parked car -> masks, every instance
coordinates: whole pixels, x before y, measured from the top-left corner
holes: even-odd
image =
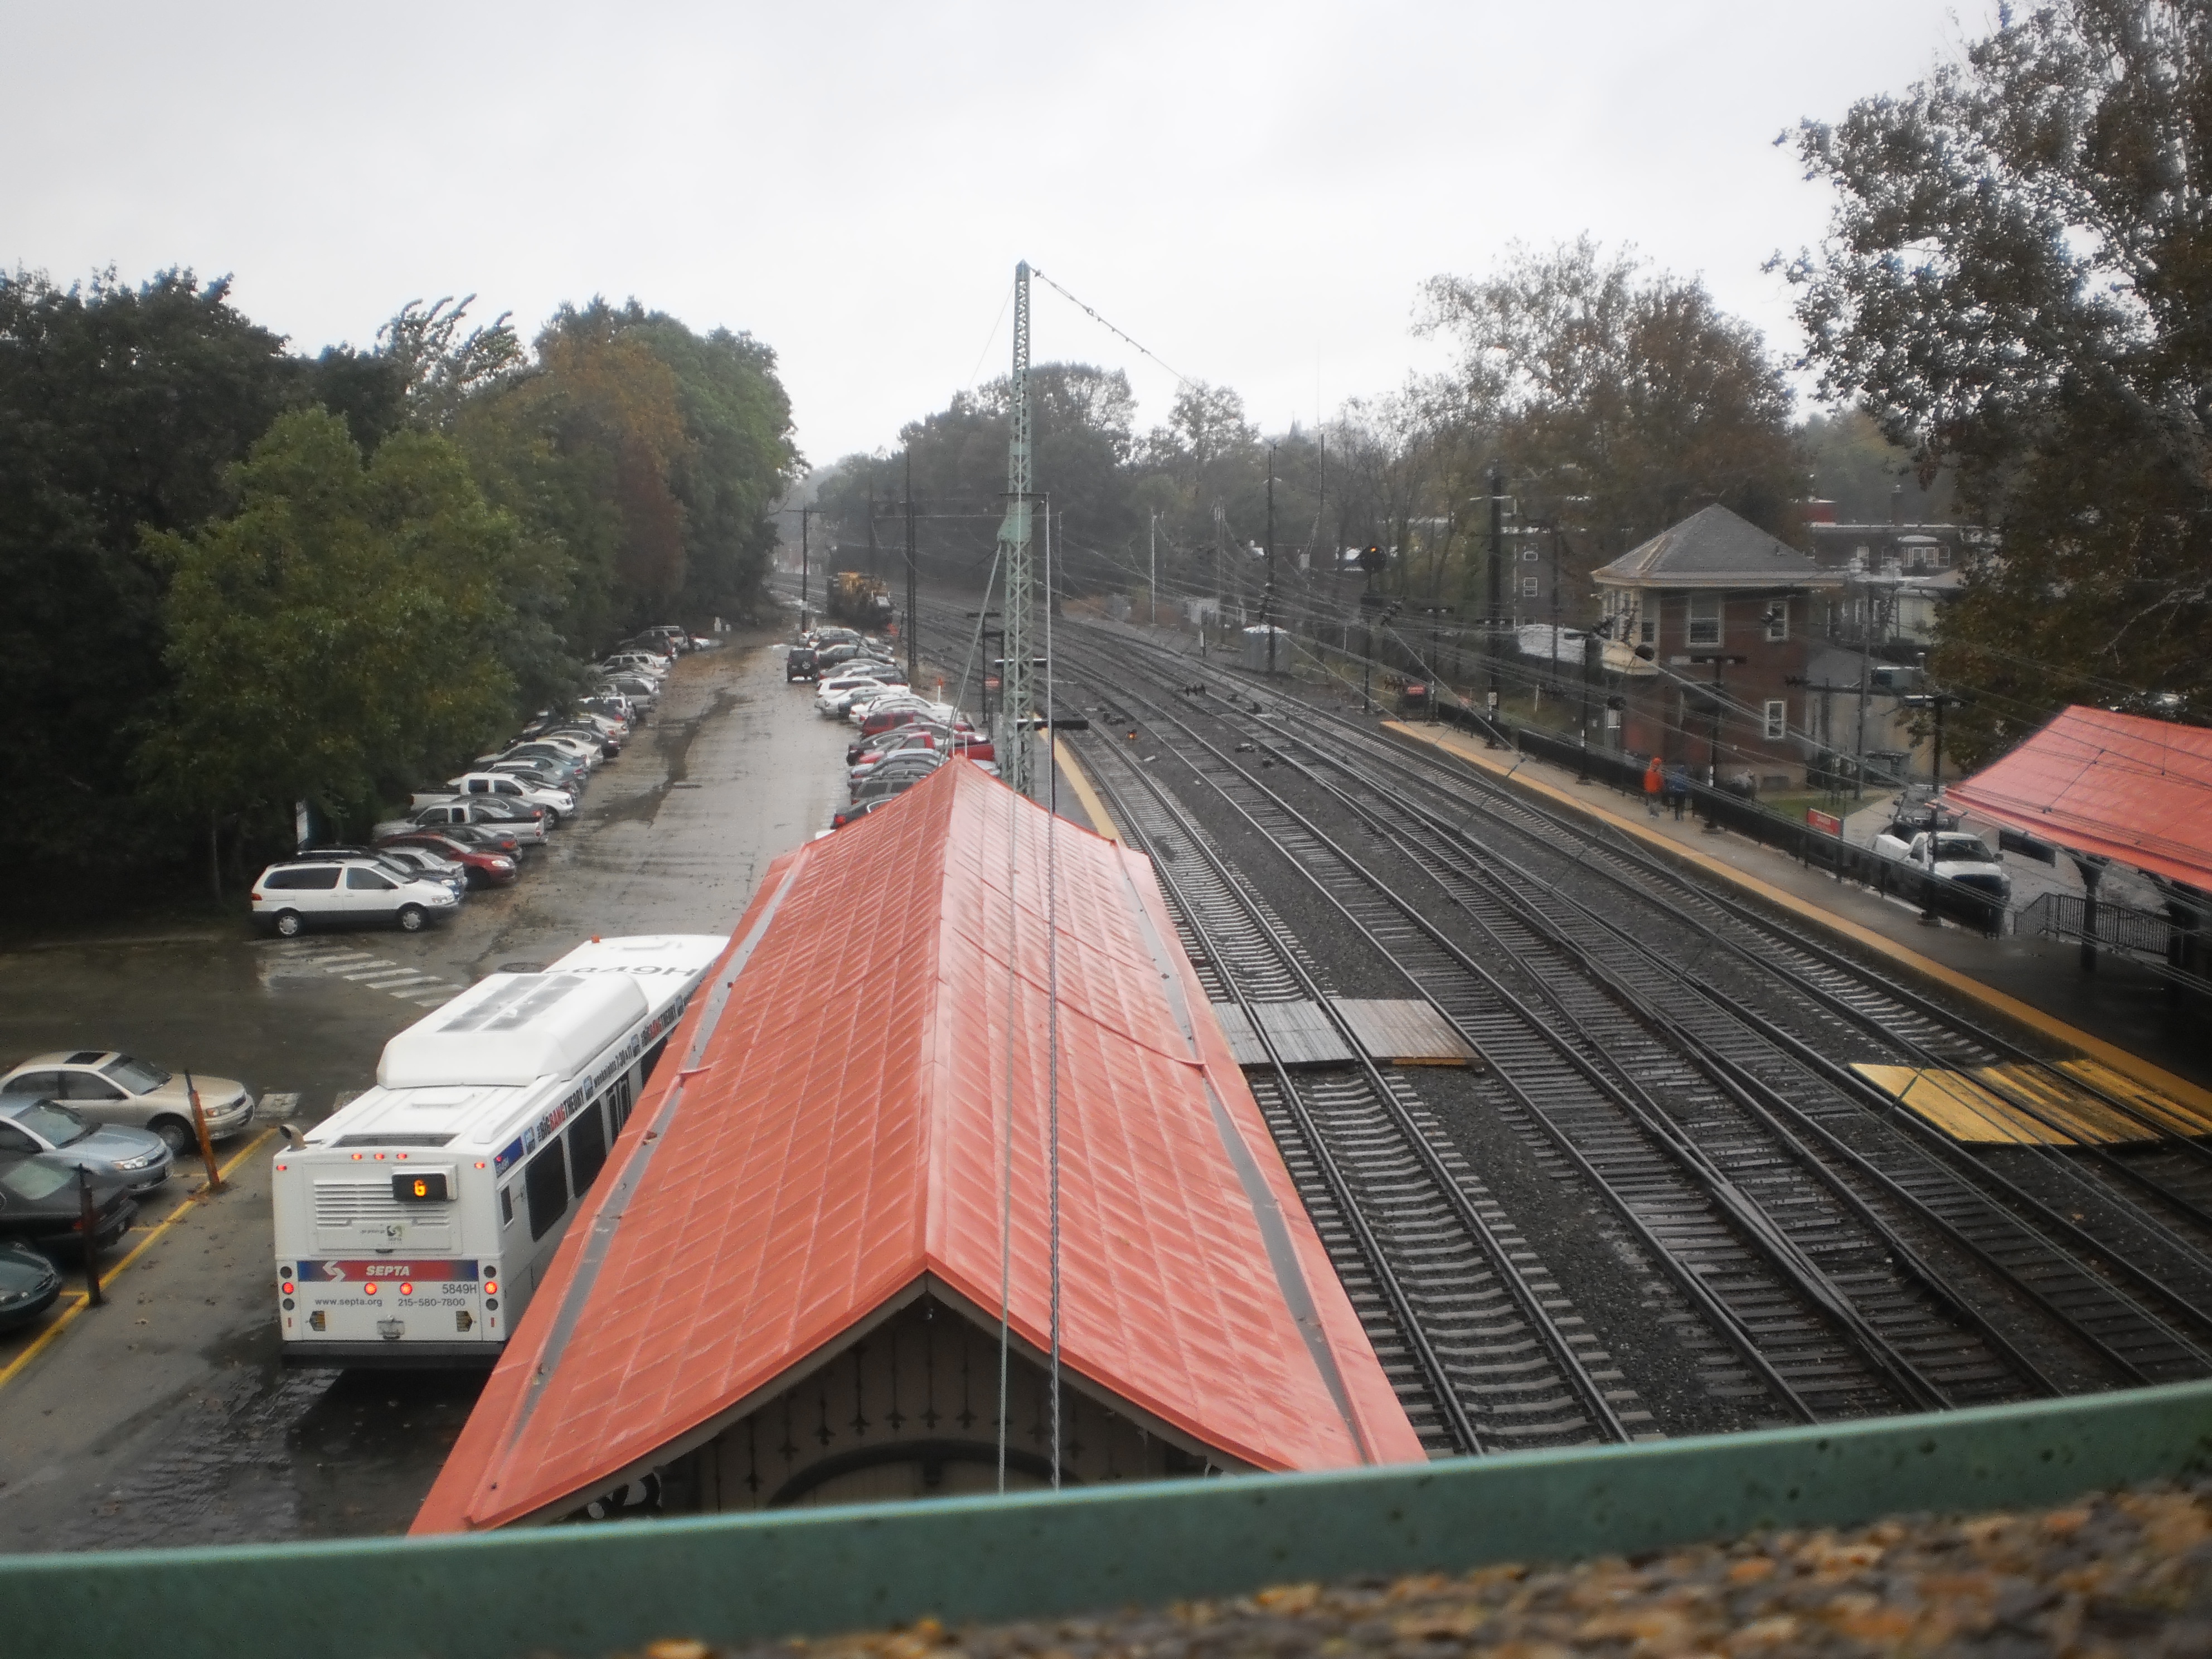
[[[574,797],[568,793],[526,782],[508,774],[489,771],[473,771],[448,781],[446,793],[449,796],[492,795],[545,810],[556,823],[573,815],[576,806]],[[430,805],[429,798],[416,796],[416,805]]]
[[[896,791],[894,787],[921,781],[945,763],[945,756],[932,751],[908,751],[884,761],[853,785],[852,793],[855,801]]]
[[[286,938],[295,937],[307,926],[390,922],[410,933],[452,915],[459,901],[447,885],[425,878],[404,882],[368,860],[325,860],[304,858],[272,864],[255,880],[250,898],[255,922]]]
[[[17,1328],[38,1317],[58,1298],[64,1281],[60,1271],[46,1256],[27,1245],[11,1239],[0,1239],[0,1332]]]
[[[542,844],[545,838],[542,812],[529,808],[535,815],[526,818],[512,817],[490,799],[466,799],[436,803],[419,808],[408,817],[379,823],[373,832],[379,842],[420,829],[438,829],[463,824],[489,827],[513,843],[501,850],[517,851],[525,844]]]
[[[48,1154],[84,1168],[95,1176],[118,1178],[135,1196],[153,1190],[168,1179],[173,1152],[163,1138],[146,1129],[90,1122],[64,1104],[18,1097],[0,1099],[0,1158]]]
[[[787,682],[811,682],[817,678],[820,668],[817,653],[812,647],[794,645],[787,654],[786,667]]]
[[[2010,880],[1999,859],[1978,836],[1960,830],[1914,829],[1908,823],[1895,823],[1877,836],[1874,845],[1877,854],[1957,884],[2006,900],[2010,896]]]
[[[888,804],[894,796],[885,795],[865,801],[854,802],[841,809],[833,815],[830,828],[833,832],[868,816]]]
[[[472,887],[509,885],[516,879],[519,866],[514,855],[474,842],[463,841],[453,830],[442,832],[425,830],[389,838],[380,842],[380,848],[390,850],[421,849],[459,864],[468,884]]]
[[[648,717],[657,707],[659,694],[658,686],[636,675],[609,675],[605,683],[609,689],[621,694],[640,708]]]
[[[0,1158],[0,1235],[72,1249],[82,1247],[83,1229],[81,1191],[77,1167],[65,1160],[42,1154]],[[137,1213],[137,1204],[121,1180],[108,1176],[89,1176],[94,1214],[94,1235],[96,1244],[107,1245],[125,1231]]]
[[[373,849],[377,855],[416,876],[444,883],[459,896],[465,896],[469,885],[467,872],[459,862],[424,848],[394,845]]]
[[[526,755],[497,759],[480,769],[507,774],[543,787],[552,788],[580,799],[584,781],[579,774],[563,762],[551,756]]]
[[[878,695],[885,689],[884,683],[872,675],[841,675],[823,678],[818,686],[816,700],[817,711],[828,718],[842,718],[848,707],[851,695],[862,687]]]
[[[177,1153],[194,1144],[191,1104],[184,1078],[163,1067],[114,1050],[83,1048],[33,1055],[0,1079],[0,1103],[14,1100],[58,1100],[92,1121],[151,1131]],[[249,1088],[240,1080],[195,1073],[191,1079],[211,1139],[223,1139],[244,1131],[252,1121],[256,1102]]]

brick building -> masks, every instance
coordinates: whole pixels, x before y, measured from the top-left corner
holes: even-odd
[[[1793,787],[1803,782],[1813,702],[1803,686],[1812,651],[1829,632],[1831,608],[1842,596],[1845,579],[1717,504],[1669,528],[1593,573],[1610,633],[1604,660],[1625,702],[1620,744],[1629,751],[1684,763],[1699,778],[1750,779],[1762,790]]]

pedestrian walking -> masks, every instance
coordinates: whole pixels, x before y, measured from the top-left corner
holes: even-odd
[[[1684,818],[1690,791],[1688,775],[1683,764],[1678,763],[1668,769],[1665,779],[1664,795],[1672,806],[1674,820],[1680,823]]]
[[[1664,780],[1661,761],[1656,754],[1650,759],[1644,774],[1643,785],[1649,815],[1654,817],[1659,817],[1661,798]]]

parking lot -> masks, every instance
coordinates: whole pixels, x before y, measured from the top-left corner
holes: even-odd
[[[112,929],[95,937],[37,941],[0,955],[0,1065],[57,1048],[114,1047],[169,1066],[245,1079],[264,1103],[250,1129],[216,1147],[229,1190],[201,1200],[199,1161],[188,1158],[106,1257],[109,1305],[83,1309],[77,1277],[44,1321],[0,1338],[0,1553],[233,1541],[394,1531],[404,1528],[471,1405],[480,1378],[447,1373],[286,1371],[276,1351],[267,1158],[277,1116],[312,1123],[369,1083],[386,1040],[485,972],[538,966],[592,934],[727,931],[769,860],[823,828],[845,798],[845,729],[823,721],[785,685],[781,654],[764,643],[739,640],[678,663],[653,726],[593,780],[576,818],[529,855],[514,887],[473,894],[451,921],[414,933],[382,930],[260,939],[239,927]]]

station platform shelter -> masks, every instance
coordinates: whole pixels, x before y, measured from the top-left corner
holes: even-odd
[[[953,763],[879,812],[775,862],[682,1026],[417,1516],[416,1533],[476,1530],[648,1507],[692,1513],[995,1491],[1048,1486],[1054,1474],[1049,1361],[1056,1259],[1060,1336],[1059,1476],[1066,1484],[1419,1461],[1424,1454],[1300,1201],[1141,856],[1051,816],[972,766]]]
[[[2065,931],[2081,939],[2083,966],[2094,966],[2098,942],[2112,933],[2110,916],[2100,919],[2098,901],[2100,873],[2113,864],[2136,869],[2156,889],[2166,909],[2162,950],[2176,981],[2204,989],[2212,943],[2212,729],[2077,705],[2066,708],[2016,748],[1948,790],[1950,802],[2001,825],[2008,848],[2050,861],[2062,853],[2076,866],[2084,890]]]

